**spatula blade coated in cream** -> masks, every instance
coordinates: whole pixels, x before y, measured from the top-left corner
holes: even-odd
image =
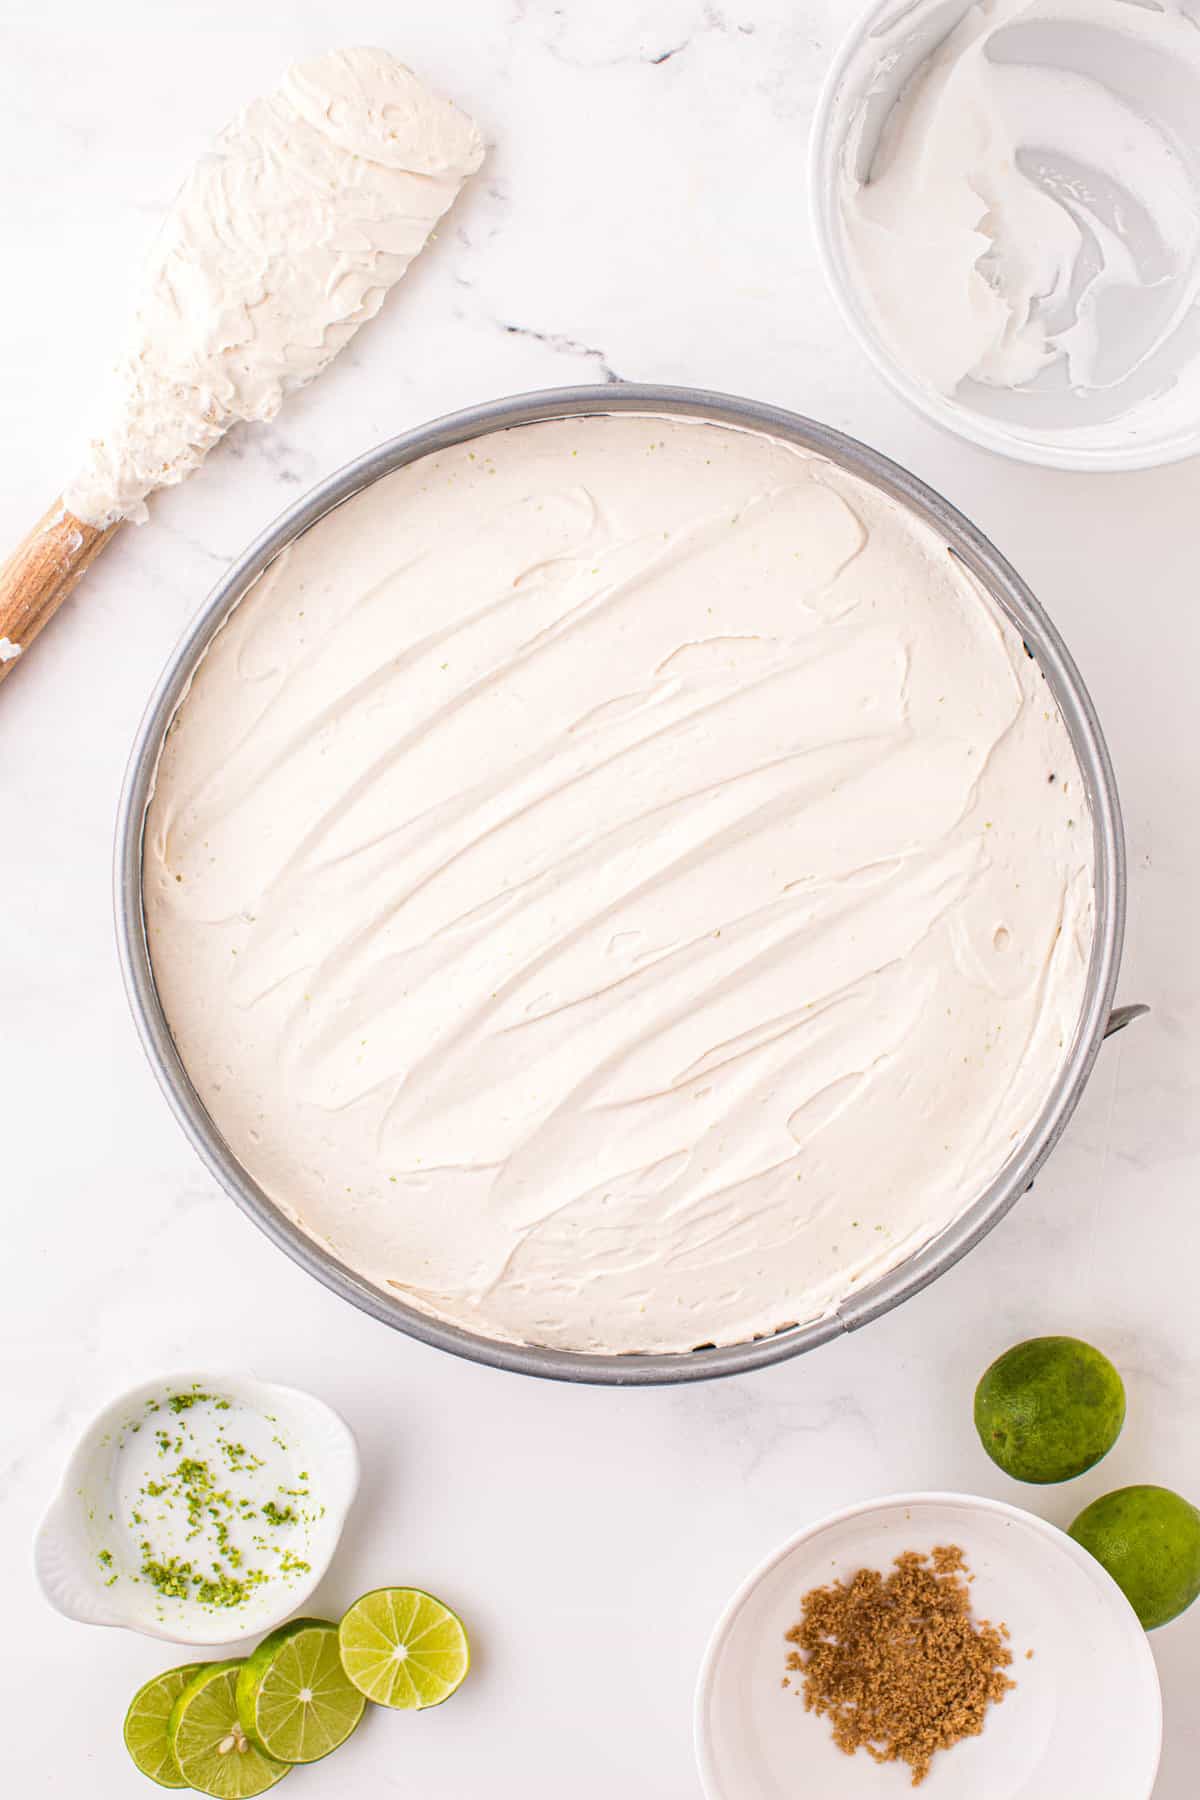
[[[277,91],[248,105],[189,174],[148,260],[127,338],[109,374],[89,443],[62,496],[0,571],[0,678],[11,669],[121,520],[145,521],[147,496],[188,476],[233,423],[273,418],[287,394],[316,377],[381,305],[484,155],[482,138],[470,119],[382,49],[334,51],[289,69]]]

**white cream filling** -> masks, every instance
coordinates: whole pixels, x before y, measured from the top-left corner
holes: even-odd
[[[482,141],[472,121],[382,50],[354,49],[330,53],[290,69],[277,92],[248,105],[190,174],[159,236],[142,278],[131,329],[98,408],[97,431],[63,499],[75,516],[100,528],[123,516],[144,521],[148,493],[184,479],[234,422],[272,419],[287,394],[317,376],[381,304],[484,155]]]
[[[145,897],[154,974],[186,1068],[232,1150],[281,1207],[362,1274],[426,1311],[496,1338],[596,1351],[674,1351],[743,1339],[822,1314],[948,1224],[1000,1169],[1042,1108],[1076,1031],[1093,931],[1092,827],[1076,759],[1043,677],[1012,629],[928,528],[858,479],[764,435],[624,414],[539,424],[477,439],[393,473],[327,516],[272,565],[212,643],[165,744],[146,830]]]

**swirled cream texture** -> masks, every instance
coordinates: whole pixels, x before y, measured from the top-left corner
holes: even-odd
[[[1200,16],[1192,0],[978,0],[907,78],[879,133],[879,98],[892,70],[908,67],[909,42],[935,18],[932,5],[899,8],[872,45],[877,66],[846,147],[839,198],[847,247],[879,332],[901,364],[938,392],[1006,421],[1031,437],[1109,444],[1193,429],[1200,401]]]
[[[494,1338],[595,1351],[674,1351],[743,1339],[819,1315],[947,1225],[1001,1167],[1041,1109],[1076,1031],[1092,935],[1092,828],[1073,749],[1036,662],[941,541],[905,511],[846,472],[767,437],[710,424],[623,414],[541,423],[477,439],[394,472],[327,516],[273,563],[212,642],[165,743],[145,835],[144,890],[154,975],[185,1067],[228,1144],[276,1203],[358,1272],[424,1310]]]
[[[462,112],[427,89],[406,67],[379,49],[334,51],[289,70],[277,92],[248,105],[191,173],[168,217],[144,272],[128,341],[113,368],[98,411],[98,429],[63,501],[77,517],[99,527],[123,517],[145,520],[148,493],[184,479],[234,422],[272,419],[287,394],[317,376],[381,304],[484,155],[480,133]]]

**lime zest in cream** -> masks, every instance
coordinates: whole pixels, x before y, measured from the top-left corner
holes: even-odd
[[[272,1581],[290,1583],[311,1569],[306,1558],[310,1527],[324,1510],[313,1503],[306,1472],[296,1470],[293,1445],[276,1417],[258,1414],[225,1396],[195,1387],[147,1403],[147,1412],[169,1414],[171,1420],[139,1438],[140,1422],[131,1420],[117,1435],[115,1451],[128,1471],[120,1486],[121,1524],[128,1535],[124,1557],[105,1547],[98,1560],[115,1581],[119,1567],[133,1582],[149,1585],[164,1603],[184,1601],[210,1611],[240,1609],[254,1592]]]

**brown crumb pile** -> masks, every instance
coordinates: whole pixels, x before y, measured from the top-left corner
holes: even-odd
[[[803,1597],[801,1621],[787,1633],[789,1670],[800,1672],[805,1709],[832,1718],[834,1742],[848,1755],[863,1747],[879,1763],[902,1761],[911,1767],[913,1787],[923,1782],[936,1752],[981,1732],[988,1706],[1001,1701],[1015,1684],[1003,1671],[1012,1664],[1007,1628],[972,1618],[964,1555],[959,1547],[939,1546],[928,1556],[910,1551],[897,1557],[891,1574],[863,1568],[848,1581],[814,1589]]]

